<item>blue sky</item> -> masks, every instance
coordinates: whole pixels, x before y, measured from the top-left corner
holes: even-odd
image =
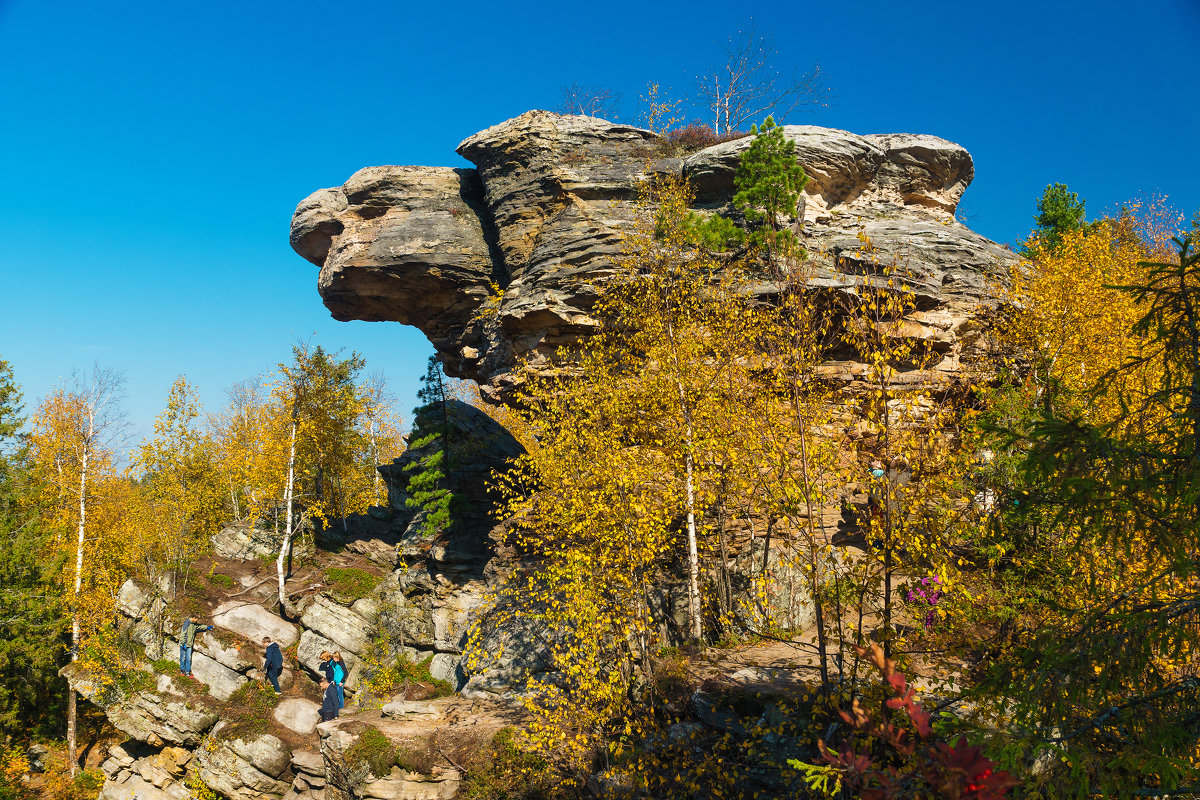
[[[340,184],[360,167],[379,164],[460,165],[454,149],[460,139],[530,108],[556,108],[561,86],[578,81],[622,92],[627,115],[649,79],[687,97],[697,75],[719,62],[721,44],[749,24],[775,37],[781,67],[821,65],[836,93],[830,108],[788,120],[856,131],[933,133],[965,145],[975,158],[976,179],[963,202],[973,228],[1002,242],[1027,234],[1036,199],[1049,182],[1062,181],[1085,197],[1092,216],[1143,193],[1162,192],[1188,214],[1200,206],[1196,153],[1200,126],[1200,0],[1052,2],[666,3],[313,3],[307,2],[101,3],[0,0],[0,357],[10,360],[31,404],[63,376],[96,362],[126,371],[129,417],[145,434],[177,374],[188,376],[211,411],[220,407],[227,386],[285,360],[296,339],[362,352],[371,368],[384,370],[407,412],[430,348],[419,332],[390,323],[338,323],[329,318],[316,292],[316,269],[289,250],[288,221],[297,202],[315,189]]]

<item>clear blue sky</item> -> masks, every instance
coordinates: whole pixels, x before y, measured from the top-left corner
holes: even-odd
[[[781,66],[820,64],[837,93],[830,109],[788,120],[856,131],[932,133],[966,145],[975,158],[976,180],[963,201],[973,227],[996,240],[1013,242],[1028,232],[1036,198],[1049,182],[1062,181],[1083,195],[1093,216],[1141,193],[1164,192],[1189,215],[1200,205],[1197,162],[1200,122],[1200,0],[1033,2],[680,3],[312,2],[50,2],[0,0],[0,355],[11,361],[31,405],[61,377],[95,362],[126,371],[129,415],[144,434],[177,374],[187,374],[211,410],[221,405],[226,387],[283,361],[297,338],[358,351],[388,375],[407,412],[430,348],[419,332],[389,323],[337,323],[330,319],[316,292],[316,270],[288,248],[289,218],[297,202],[315,189],[340,184],[360,167],[381,164],[460,165],[453,149],[465,136],[534,107],[556,108],[560,86],[578,81],[622,92],[627,114],[648,79],[687,95],[695,76],[719,61],[721,44],[750,21],[775,37]]]

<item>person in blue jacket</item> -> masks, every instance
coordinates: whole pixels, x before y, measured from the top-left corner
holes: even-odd
[[[335,686],[322,677],[319,684],[322,692],[322,705],[319,712],[322,721],[328,721],[338,718],[340,706],[338,702],[338,698]]]
[[[339,704],[339,708],[344,707],[344,683],[348,672],[344,661],[340,651],[334,653],[332,657],[332,666],[334,674],[334,678],[333,682],[336,689]]]
[[[194,617],[189,617],[184,620],[179,637],[180,647],[180,671],[182,675],[192,677],[192,658],[194,642],[196,634],[214,629],[212,625],[202,627]]]
[[[266,647],[264,663],[264,672],[277,694],[281,692],[280,686],[278,681],[283,669],[283,660],[281,651],[277,643],[273,642],[269,637],[263,637],[263,643]]]

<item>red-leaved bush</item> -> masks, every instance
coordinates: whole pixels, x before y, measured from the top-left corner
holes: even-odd
[[[713,145],[746,137],[751,135],[745,132],[737,132],[719,133],[715,132],[709,127],[698,122],[694,122],[667,132],[663,148],[675,155],[686,155]]]
[[[996,765],[962,737],[953,745],[935,740],[930,715],[914,701],[914,691],[892,660],[886,658],[877,643],[868,648],[856,648],[859,655],[878,668],[887,686],[894,695],[885,702],[890,709],[903,710],[916,734],[913,738],[908,729],[889,720],[877,721],[855,699],[849,712],[839,712],[844,721],[856,731],[878,739],[892,754],[859,753],[853,734],[834,753],[823,740],[818,745],[823,759],[841,772],[843,781],[853,796],[876,800],[911,797],[928,797],[931,789],[939,797],[954,800],[997,800],[1008,796],[1008,790],[1018,783],[1008,772],[995,770]]]

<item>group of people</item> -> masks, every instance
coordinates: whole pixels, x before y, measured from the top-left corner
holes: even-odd
[[[344,685],[348,672],[341,653],[324,651],[320,655],[321,661],[318,668],[321,673],[320,686],[322,694],[321,719],[325,721],[337,718],[344,704]],[[180,672],[186,676],[192,676],[191,667],[195,636],[199,633],[213,630],[212,624],[202,626],[196,618],[190,616],[184,620],[180,633]],[[267,680],[277,693],[281,692],[279,681],[284,665],[282,652],[278,644],[269,637],[263,637],[262,642],[265,648],[263,671]]]
[[[320,710],[320,716],[323,721],[328,721],[338,717],[341,709],[344,705],[344,684],[347,673],[345,663],[340,652],[332,653],[325,651],[320,654],[321,661],[318,667],[322,674],[320,685],[322,693],[322,706]]]

